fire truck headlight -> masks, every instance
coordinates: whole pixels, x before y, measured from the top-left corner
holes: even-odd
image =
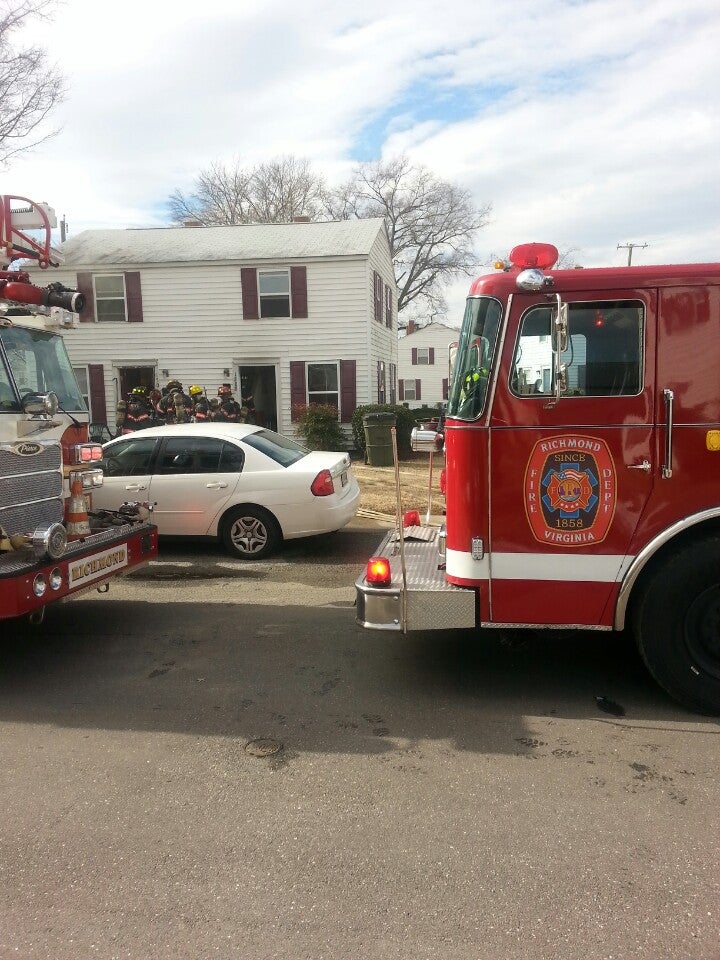
[[[46,591],[47,585],[44,575],[40,573],[35,576],[33,583],[33,591],[36,596],[42,597]]]
[[[33,546],[37,554],[42,555],[46,555],[51,559],[58,559],[64,554],[67,544],[67,533],[65,527],[59,523],[53,523],[40,526],[35,530],[33,537]]]
[[[52,590],[57,590],[61,588],[63,580],[62,573],[60,567],[55,567],[52,571],[49,577],[49,584]]]

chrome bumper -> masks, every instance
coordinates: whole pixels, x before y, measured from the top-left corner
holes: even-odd
[[[391,585],[379,588],[366,583],[364,573],[356,580],[356,622],[369,629],[405,632],[438,629],[470,628],[477,626],[476,603],[477,594],[475,590],[457,587],[446,582],[444,569],[438,569],[438,529],[422,527],[422,539],[413,539],[412,528],[407,531],[404,547],[406,574],[405,591],[396,530],[390,531],[378,548],[375,555],[389,558],[391,565]]]

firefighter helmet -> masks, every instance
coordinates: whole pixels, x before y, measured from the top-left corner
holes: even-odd
[[[180,381],[176,379],[168,381],[167,388],[169,390],[182,390],[182,385]]]
[[[203,387],[194,384],[189,387],[189,393],[191,397],[197,396],[203,393]]]
[[[227,397],[232,395],[232,391],[231,387],[227,384],[222,384],[218,389],[218,396]]]
[[[143,386],[137,386],[131,389],[131,395],[136,398],[145,398],[147,393],[147,388]]]

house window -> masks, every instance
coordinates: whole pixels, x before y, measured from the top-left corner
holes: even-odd
[[[403,388],[403,399],[406,401],[414,401],[418,399],[416,395],[416,379],[406,379],[401,381]]]
[[[339,409],[339,375],[337,362],[329,363],[307,363],[307,400],[308,404],[314,403],[319,404],[329,404]]]
[[[428,365],[431,363],[430,354],[430,348],[417,348],[416,361],[417,365]]]
[[[258,289],[260,305],[260,318],[290,317],[290,285],[289,270],[277,270],[275,271],[258,271]]]
[[[86,366],[81,366],[79,367],[73,367],[73,371],[82,395],[83,399],[88,410],[90,410],[88,372]]]
[[[123,274],[112,274],[110,275],[95,275],[93,279],[96,305],[96,317],[99,322],[125,322],[127,318],[126,305],[125,279]]]

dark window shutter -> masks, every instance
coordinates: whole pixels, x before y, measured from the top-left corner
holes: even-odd
[[[374,317],[377,322],[382,322],[382,279],[376,270],[374,272],[373,276],[374,282]]]
[[[357,405],[356,392],[356,360],[340,360],[340,367],[341,412],[340,414],[341,422],[346,423],[350,422]]]
[[[291,419],[294,423],[298,419],[297,408],[305,406],[306,402],[306,392],[305,361],[290,361],[290,385]]]
[[[415,380],[416,390],[416,394],[415,399],[420,401],[421,397],[421,382],[420,378]]]
[[[448,400],[449,389],[449,385],[448,378],[444,378],[442,382],[442,395],[444,400]]]
[[[392,329],[393,324],[392,303],[392,295],[390,285],[385,285],[385,323],[388,328]]]
[[[290,268],[291,294],[291,314],[293,318],[308,318],[307,295],[307,287],[306,266],[295,266]]]
[[[399,401],[404,401],[404,382],[401,378],[398,382],[399,394]]]
[[[124,273],[125,279],[125,285],[127,309],[127,322],[143,322],[143,313],[140,274],[139,270]]]
[[[80,322],[94,322],[95,318],[95,312],[94,295],[92,279],[92,274],[88,272],[82,272],[77,274],[77,289],[85,296],[85,305],[79,316]]]
[[[397,372],[396,365],[391,363],[389,366],[390,388],[390,395],[389,399],[391,404],[396,404],[396,392]]]
[[[412,348],[411,352],[412,360],[411,358],[412,365],[417,365],[417,348]]]
[[[101,423],[108,423],[107,415],[103,364],[88,364],[88,381],[91,412],[91,421]]]
[[[429,347],[429,364],[432,365],[434,364],[434,354],[435,352],[433,347]]]
[[[243,319],[248,320],[259,319],[258,289],[257,282],[257,273],[255,268],[241,268],[242,305],[243,313]]]

